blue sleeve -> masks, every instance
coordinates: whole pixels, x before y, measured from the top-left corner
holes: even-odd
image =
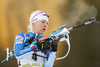
[[[32,51],[32,47],[28,48],[29,49],[24,49],[24,41],[25,37],[23,32],[22,32],[18,34],[17,34],[14,45],[15,53],[16,56],[20,56],[27,53],[28,52]]]

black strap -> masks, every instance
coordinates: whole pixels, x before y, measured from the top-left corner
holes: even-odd
[[[37,56],[45,58],[46,58],[48,57],[40,56],[42,55],[37,55]]]
[[[42,56],[35,53],[33,53],[32,60],[33,58],[36,62],[37,60],[37,56],[45,58],[47,58],[47,57]]]
[[[18,64],[20,67],[21,65],[20,60]]]

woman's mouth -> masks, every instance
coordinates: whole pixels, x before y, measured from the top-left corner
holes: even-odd
[[[46,31],[45,27],[44,29],[43,27],[43,31]]]

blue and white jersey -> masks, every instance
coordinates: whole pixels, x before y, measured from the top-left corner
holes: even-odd
[[[33,37],[34,34],[36,39],[37,38],[42,37],[42,35],[38,35],[35,33],[30,32],[30,33],[27,34],[22,32],[20,33],[18,33],[15,40],[14,47],[15,53],[18,63],[18,67],[52,67],[54,63],[55,59],[56,55],[55,57],[56,52],[51,52],[51,50],[47,51],[44,51],[42,52],[39,50],[36,52],[33,51],[32,48],[33,47],[29,47],[26,49],[23,48],[27,46],[30,44],[24,44],[32,37]],[[36,53],[38,55],[41,55],[39,56],[38,56],[37,56],[37,60],[32,59],[33,53]],[[50,52],[48,57],[48,61],[46,58],[42,58],[45,57],[47,57],[47,53]],[[44,57],[40,57],[41,56],[43,56]]]

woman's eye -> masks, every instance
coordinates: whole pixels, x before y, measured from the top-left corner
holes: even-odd
[[[42,21],[42,23],[46,23],[47,25],[50,24],[44,21]]]
[[[45,23],[43,20],[42,23]]]
[[[46,23],[47,25],[49,24],[47,23]]]

